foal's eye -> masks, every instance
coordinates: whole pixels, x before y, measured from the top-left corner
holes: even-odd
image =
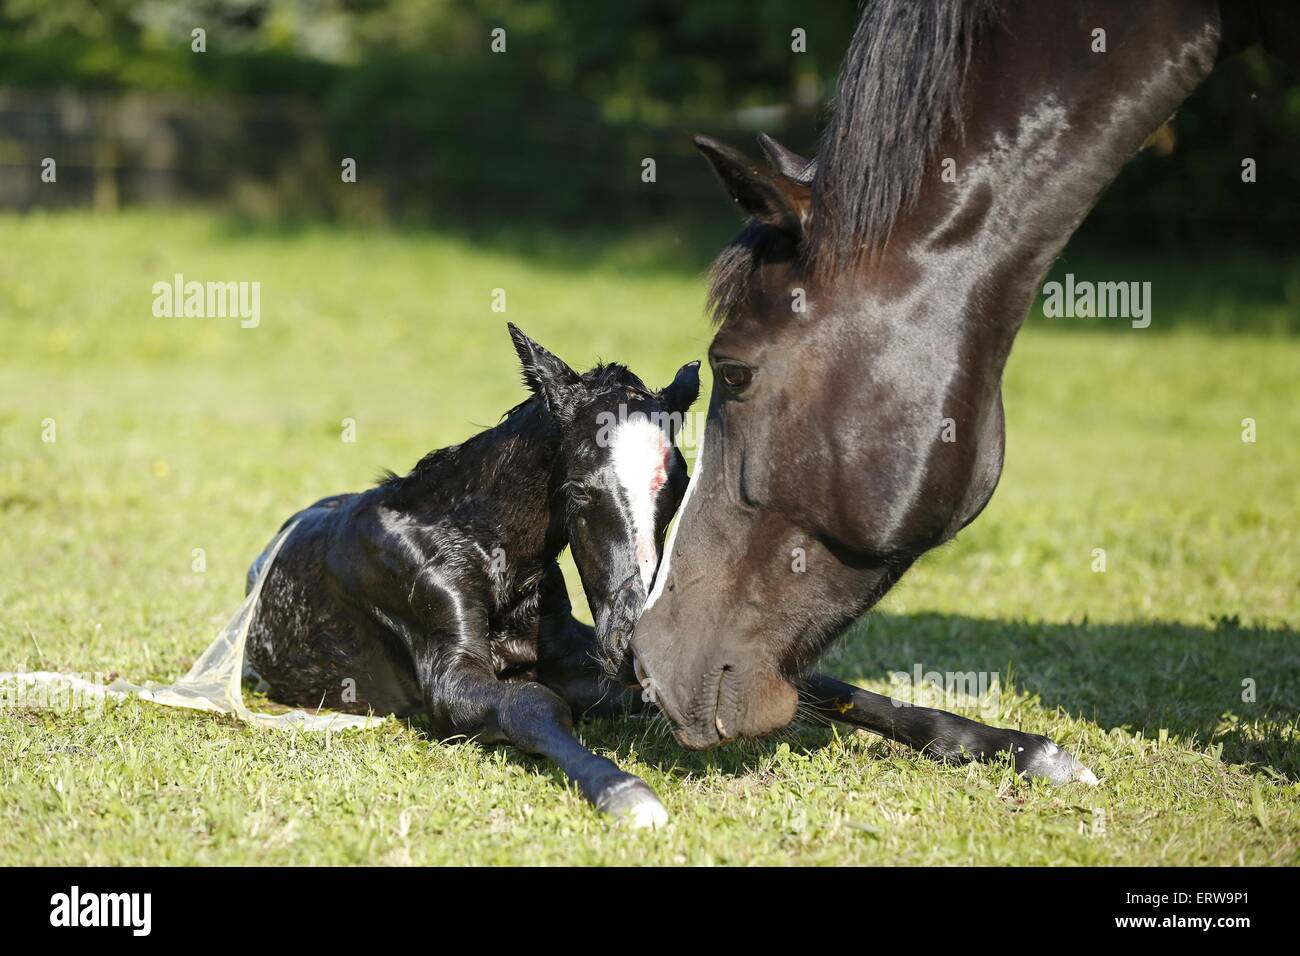
[[[734,394],[738,394],[745,390],[751,383],[753,378],[753,370],[748,366],[738,362],[726,361],[715,364],[715,373],[726,388]]]

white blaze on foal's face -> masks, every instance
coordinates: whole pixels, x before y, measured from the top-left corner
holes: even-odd
[[[616,478],[626,498],[637,563],[644,587],[649,591],[658,560],[655,536],[655,520],[658,495],[669,477],[667,470],[671,447],[663,431],[646,417],[635,417],[619,426],[611,440],[612,458]]]

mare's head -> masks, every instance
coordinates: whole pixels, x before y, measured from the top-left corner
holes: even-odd
[[[843,67],[833,116],[810,163],[765,138],[766,164],[709,139],[696,140],[729,196],[750,221],[714,266],[711,299],[719,326],[708,353],[714,380],[706,425],[682,512],[632,643],[639,670],[684,746],[701,748],[779,728],[794,716],[798,681],[825,648],[884,593],[920,554],[950,539],[985,506],[999,478],[1003,453],[1002,371],[1014,339],[1055,256],[1120,167],[1211,70],[1219,43],[1219,5],[1168,0],[1136,5],[1109,0],[1062,4],[1023,0],[875,0],[864,5]],[[1124,41],[1098,57],[1089,42],[1096,20],[1123,25]]]
[[[686,747],[701,748],[782,728],[796,713],[798,679],[838,635],[885,591],[920,553],[950,538],[987,500],[1001,465],[1000,367],[1005,351],[1000,328],[977,311],[1002,293],[961,278],[960,264],[981,260],[983,213],[973,186],[970,214],[941,230],[963,199],[941,182],[934,148],[961,117],[960,94],[973,32],[990,6],[987,0],[891,1],[868,4],[847,59],[835,116],[812,162],[763,137],[764,163],[704,136],[695,139],[728,196],[749,221],[714,264],[710,300],[719,327],[709,350],[714,386],[690,490],[632,644],[637,673]]]
[[[698,361],[682,365],[671,384],[653,391],[625,366],[605,363],[581,375],[511,324],[510,331],[522,368],[526,386],[540,399],[561,434],[556,507],[563,509],[565,531],[593,615],[604,666],[612,678],[627,666],[627,645],[653,582],[668,525],[688,485],[685,460],[673,443],[699,390]]]

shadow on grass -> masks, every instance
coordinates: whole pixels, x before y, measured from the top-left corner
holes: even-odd
[[[1300,253],[1290,249],[1200,244],[1174,250],[1121,249],[1083,235],[1075,239],[1054,264],[1047,281],[1061,281],[1070,272],[1081,282],[1150,282],[1151,326],[1140,333],[1148,335],[1191,329],[1220,334],[1300,335]],[[672,275],[697,281],[703,296],[708,266],[739,231],[740,222],[722,205],[676,221],[659,221],[635,228],[619,228],[597,222],[560,227],[514,222],[366,227],[306,219],[267,221],[228,216],[218,220],[219,235],[230,242],[251,236],[293,242],[326,232],[355,238],[359,249],[375,234],[415,239],[453,238],[483,253],[523,259],[542,267],[581,274],[596,268],[631,276]],[[1035,326],[1103,334],[1133,334],[1129,320],[1112,318],[1044,318],[1040,294],[1029,319]]]
[[[233,215],[218,217],[216,235],[224,241],[235,242],[247,238],[271,239],[288,243],[306,241],[325,234],[355,240],[359,248],[375,237],[417,241],[454,240],[481,253],[523,259],[539,267],[582,274],[594,268],[634,275],[667,275],[698,279],[702,295],[709,264],[740,230],[742,222],[724,207],[720,214],[702,214],[683,222],[656,221],[636,228],[619,228],[600,223],[560,227],[524,222],[431,225],[416,223],[376,226],[341,224],[319,219],[255,220]]]
[[[942,673],[985,672],[998,675],[1001,686],[1038,697],[1044,706],[1090,722],[1106,732],[1114,728],[1155,738],[1162,729],[1190,744],[1223,746],[1223,761],[1265,767],[1292,780],[1300,780],[1300,756],[1295,747],[1300,701],[1300,634],[1291,629],[1244,628],[1234,619],[1219,620],[1210,628],[1163,622],[1112,624],[1052,624],[976,619],[944,614],[873,614],[850,631],[823,662],[823,670],[848,681],[887,679],[893,672],[935,671]]]
[[[979,619],[939,614],[896,615],[876,612],[851,629],[821,663],[820,671],[854,683],[871,682],[878,691],[894,672],[927,672],[995,675],[1002,690],[1037,697],[1042,706],[1094,724],[1104,733],[1116,728],[1154,740],[1162,730],[1188,747],[1222,746],[1221,759],[1294,781],[1300,780],[1300,636],[1295,630],[1243,627],[1229,618],[1208,628],[1161,622],[1122,624],[1049,624]],[[639,759],[670,774],[697,774],[712,769],[731,775],[759,770],[784,742],[795,750],[815,750],[832,740],[831,730],[804,720],[773,737],[694,754],[675,745],[664,723],[628,719],[587,723],[582,731],[588,743],[626,758],[634,749]]]
[[[1041,706],[1089,723],[1105,734],[1115,729],[1156,739],[1162,731],[1186,747],[1221,747],[1220,759],[1283,779],[1300,782],[1300,632],[1290,628],[1243,627],[1236,619],[1220,619],[1208,627],[1158,621],[1117,624],[1054,624],[982,619],[934,613],[903,615],[876,612],[852,627],[822,660],[819,671],[885,693],[892,674],[984,675],[1006,692],[1036,698]],[[671,776],[701,775],[711,770],[736,777],[761,771],[784,744],[797,752],[814,752],[834,739],[834,730],[812,719],[801,719],[775,735],[702,752],[684,750],[673,740],[667,722],[658,716],[584,721],[580,733],[588,745],[626,761],[631,755]],[[512,758],[563,785],[564,775],[549,762],[511,749]],[[424,733],[423,721],[413,720],[412,727]]]

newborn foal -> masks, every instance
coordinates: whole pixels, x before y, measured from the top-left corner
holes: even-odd
[[[667,816],[648,785],[585,749],[571,734],[574,715],[615,713],[640,704],[639,696],[609,683],[651,586],[665,531],[686,486],[685,460],[672,441],[698,390],[698,363],[687,364],[668,387],[653,393],[626,367],[605,364],[581,375],[511,325],[510,330],[532,397],[509,412],[499,424],[461,444],[430,453],[405,477],[391,476],[369,491],[326,498],[291,518],[296,523],[269,570],[247,641],[248,669],[268,683],[272,698],[287,703],[402,716],[427,712],[439,737],[461,735],[509,743],[554,760],[597,808],[640,825],[657,825]],[[574,620],[557,556],[570,545],[597,627]],[[250,587],[265,561],[265,551],[249,571]]]

